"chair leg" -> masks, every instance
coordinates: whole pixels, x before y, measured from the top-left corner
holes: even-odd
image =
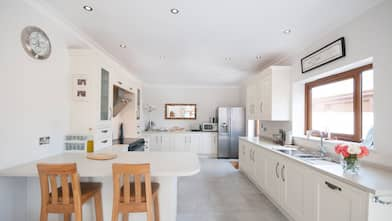
[[[128,218],[129,214],[127,213],[122,213],[122,221],[128,221]]]
[[[65,213],[64,216],[64,221],[71,221],[71,214],[69,213]]]
[[[82,219],[83,215],[82,213],[82,209],[81,207],[77,207],[76,209],[75,207],[75,221],[82,221],[83,217]]]
[[[159,206],[159,198],[157,193],[156,196],[154,200],[154,221],[160,221],[160,217]]]
[[[48,213],[45,207],[43,205],[41,208],[40,217],[40,221],[48,221]]]
[[[113,203],[112,216],[112,221],[118,221],[118,213],[119,215],[118,206],[118,202],[114,201]]]
[[[96,221],[103,221],[103,217],[102,200],[101,191],[99,191],[95,194],[94,199],[95,208],[96,216]]]

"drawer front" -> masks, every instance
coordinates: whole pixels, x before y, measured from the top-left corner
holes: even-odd
[[[94,143],[94,151],[96,151],[102,149],[106,147],[112,146],[112,139],[110,138],[105,138],[101,139],[97,139]]]
[[[112,138],[112,129],[110,128],[98,128],[96,132],[96,136],[98,139],[111,138]]]

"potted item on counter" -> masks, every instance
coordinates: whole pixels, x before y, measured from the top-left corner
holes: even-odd
[[[339,144],[335,146],[335,152],[341,156],[342,158],[341,162],[343,169],[344,173],[353,174],[359,174],[360,167],[359,163],[359,159],[369,154],[368,148],[367,147],[362,145],[363,146],[352,144]]]

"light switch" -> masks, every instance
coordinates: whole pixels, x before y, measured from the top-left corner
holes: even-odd
[[[40,137],[39,140],[39,145],[46,145],[50,143],[50,136],[46,136],[48,137]]]

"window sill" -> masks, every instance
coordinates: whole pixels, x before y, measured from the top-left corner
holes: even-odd
[[[326,144],[332,145],[334,146],[338,144],[344,144],[357,145],[361,145],[361,143],[348,141],[340,140],[325,140],[324,138],[323,142]],[[303,135],[296,135],[298,136],[293,136],[293,139],[300,139],[304,141],[317,142],[319,143],[320,141],[320,137],[316,137],[312,136],[308,138],[307,136]],[[374,151],[375,148],[371,148],[370,151]]]

